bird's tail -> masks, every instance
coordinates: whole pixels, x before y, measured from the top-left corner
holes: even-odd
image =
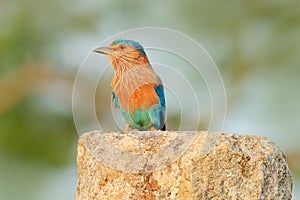
[[[164,124],[162,128],[159,130],[166,131],[166,125]]]

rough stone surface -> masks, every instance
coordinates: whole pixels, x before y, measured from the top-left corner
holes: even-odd
[[[111,200],[134,199],[140,200],[171,199],[187,200],[192,199],[270,199],[291,199],[292,189],[292,182],[289,170],[283,153],[274,143],[265,138],[253,136],[234,134],[226,134],[202,132],[122,132],[105,132],[93,131],[80,136],[78,143],[78,182],[76,196],[78,200],[98,199],[102,200],[107,199]]]

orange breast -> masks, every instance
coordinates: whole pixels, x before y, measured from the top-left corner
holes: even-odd
[[[159,103],[159,98],[156,93],[155,89],[153,89],[157,87],[157,77],[150,65],[146,65],[142,66],[138,66],[126,71],[120,71],[116,72],[111,84],[114,90],[114,92],[118,98],[121,108],[126,112],[130,111],[132,115],[136,109],[140,110],[143,109],[148,110],[152,106]]]
[[[143,109],[147,110],[154,105],[159,103],[159,98],[156,93],[154,88],[157,86],[154,84],[146,84],[148,85],[144,85],[134,91],[130,98],[129,103],[129,110],[132,115],[136,109],[141,110],[139,109]]]

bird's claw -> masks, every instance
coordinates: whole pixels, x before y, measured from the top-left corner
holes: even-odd
[[[124,130],[125,131],[130,131],[130,125],[128,124],[126,124],[126,126]]]
[[[156,131],[156,129],[152,126],[150,129],[150,131]]]

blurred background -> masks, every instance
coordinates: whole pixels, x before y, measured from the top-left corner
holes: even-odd
[[[76,145],[78,134],[74,124],[72,113],[72,89],[76,73],[85,56],[100,42],[112,35],[128,29],[149,26],[155,26],[174,29],[189,35],[204,46],[218,66],[225,84],[227,96],[227,116],[224,128],[224,132],[233,132],[270,137],[285,152],[294,181],[294,199],[300,199],[300,82],[300,1],[295,0],[251,1],[242,1],[234,0],[224,3],[218,0],[206,1],[127,1],[103,1],[55,0],[50,1],[24,0],[0,1],[0,175],[0,199],[7,200],[21,199],[26,200],[67,200],[75,199],[76,181]],[[109,99],[103,99],[99,96],[96,101],[104,101],[96,109],[102,121],[109,121],[105,115],[110,109]],[[175,112],[169,112],[168,121],[170,129],[177,129],[180,118]],[[106,79],[106,90],[97,91],[97,94],[110,94],[109,83],[111,76]],[[205,121],[198,129],[206,129]],[[106,129],[116,129],[107,123]],[[87,75],[85,84],[89,85],[89,80]],[[88,124],[88,120],[81,122]]]

